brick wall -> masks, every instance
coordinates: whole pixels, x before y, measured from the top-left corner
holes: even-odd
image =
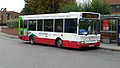
[[[120,4],[120,0],[106,0],[111,4]]]
[[[112,14],[120,14],[120,12],[112,12]]]
[[[107,0],[110,4],[112,8],[112,14],[120,14],[120,0]]]
[[[18,28],[10,28],[4,27],[0,30],[5,33],[14,35],[18,35]]]

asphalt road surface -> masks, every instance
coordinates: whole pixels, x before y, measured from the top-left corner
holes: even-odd
[[[39,44],[35,45],[32,45],[27,42],[22,41],[18,39],[7,37],[0,35],[0,68],[120,68],[120,52],[114,51],[105,50],[101,49],[90,49],[80,50],[64,48],[59,48],[52,46]]]

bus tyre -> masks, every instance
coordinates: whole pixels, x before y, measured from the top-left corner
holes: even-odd
[[[31,38],[30,36],[30,42],[32,45],[35,44],[33,35]]]
[[[62,48],[63,47],[63,43],[61,39],[57,39],[56,42],[57,47]]]

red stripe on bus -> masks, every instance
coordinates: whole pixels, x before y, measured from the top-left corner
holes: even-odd
[[[20,36],[19,34],[18,38],[25,41],[29,41],[29,37],[27,36]]]
[[[34,37],[35,41],[35,43],[39,43],[51,45],[55,45],[55,39],[42,38]]]
[[[92,43],[82,44],[78,44],[78,42],[70,41],[63,41],[64,43],[64,47],[75,48],[88,47],[90,46],[88,45],[100,46],[100,43]]]

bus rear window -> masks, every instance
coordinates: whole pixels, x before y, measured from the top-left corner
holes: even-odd
[[[24,26],[23,20],[20,20],[20,28],[23,28]]]
[[[27,22],[29,21],[25,20],[24,23],[24,28],[27,28]]]

